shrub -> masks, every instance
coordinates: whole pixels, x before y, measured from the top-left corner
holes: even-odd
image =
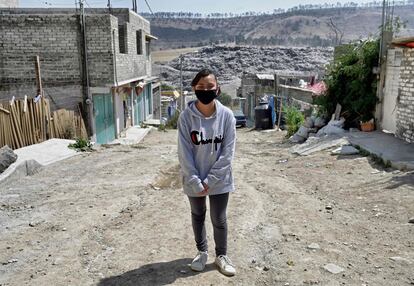
[[[169,119],[165,125],[165,128],[170,129],[176,129],[178,128],[177,125],[180,114],[181,113],[177,110],[174,114],[172,118]]]
[[[326,83],[328,88],[326,94],[317,98],[315,101],[328,116],[334,113],[337,103],[342,104],[342,113],[346,120],[346,125],[349,127],[357,126],[359,121],[367,121],[373,118],[373,114],[375,110],[377,99],[376,93],[377,89],[377,77],[373,72],[373,68],[378,65],[379,55],[379,40],[369,40],[357,44],[353,44],[351,47],[346,49],[328,68]]]
[[[75,149],[78,151],[91,151],[92,147],[92,146],[91,142],[87,139],[79,138],[77,138],[75,143],[72,143],[67,146],[70,148]]]
[[[293,107],[288,107],[284,109],[286,124],[287,124],[287,128],[288,134],[287,132],[287,137],[289,137],[293,135],[297,132],[304,121],[304,116],[296,107],[292,106]]]

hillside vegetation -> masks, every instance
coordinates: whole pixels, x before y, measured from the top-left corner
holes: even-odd
[[[293,11],[277,14],[267,14],[251,16],[245,16],[222,18],[202,18],[192,17],[182,18],[150,17],[152,33],[160,38],[154,45],[155,49],[202,46],[212,44],[234,43],[238,45],[284,45],[307,46],[332,46],[354,40],[367,38],[378,33],[380,24],[382,11],[380,7],[356,8],[343,8],[317,9],[298,11]],[[406,23],[406,27],[401,30],[400,35],[414,35],[414,5],[395,7],[394,15]]]

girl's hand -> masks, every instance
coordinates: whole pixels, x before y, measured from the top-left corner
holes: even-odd
[[[202,196],[207,195],[209,189],[208,185],[203,182],[202,185],[203,183],[204,190],[200,193]]]

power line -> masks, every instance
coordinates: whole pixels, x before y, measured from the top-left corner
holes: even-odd
[[[145,0],[145,2],[148,8],[152,14],[152,15],[156,16],[155,15],[152,10],[147,0]]]

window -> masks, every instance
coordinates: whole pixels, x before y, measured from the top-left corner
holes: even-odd
[[[127,40],[126,25],[119,25],[118,28],[118,32],[119,48],[119,52],[122,54],[127,54]]]
[[[137,49],[137,53],[138,55],[142,55],[143,54],[142,39],[142,30],[138,30],[137,32],[136,30],[136,39]]]

